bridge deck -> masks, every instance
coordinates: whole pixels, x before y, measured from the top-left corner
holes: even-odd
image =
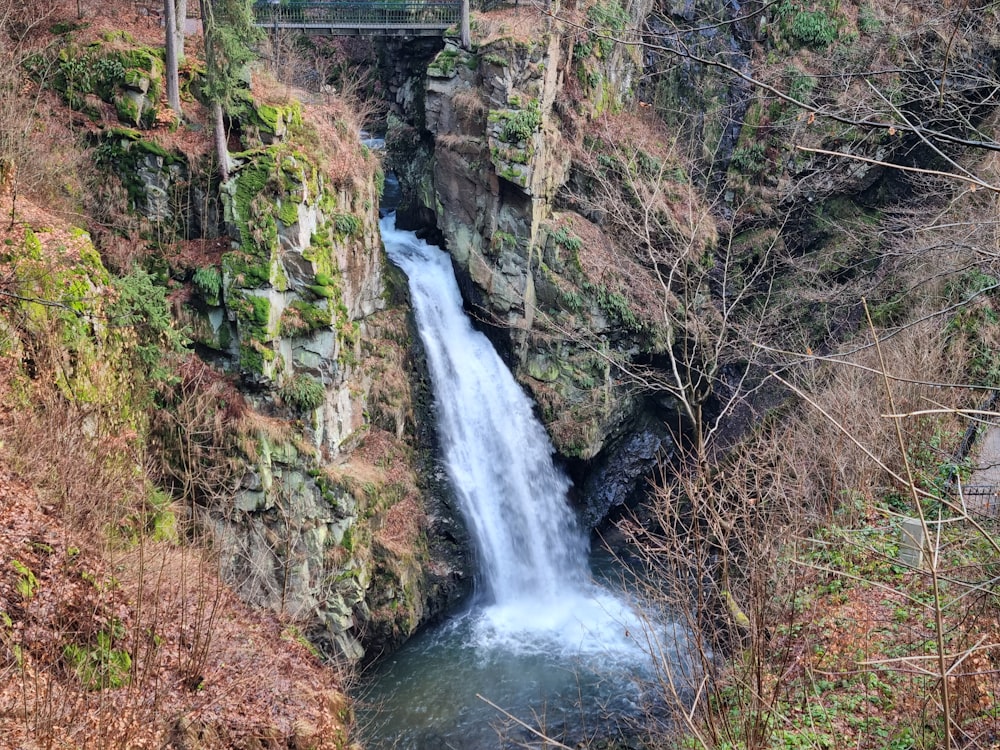
[[[441,33],[461,20],[461,0],[331,0],[324,2],[292,2],[287,4],[259,3],[254,7],[257,25],[268,28],[307,30],[354,34],[408,33],[420,34]]]

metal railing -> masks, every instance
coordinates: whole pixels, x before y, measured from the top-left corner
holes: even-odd
[[[287,28],[315,28],[338,29],[377,28],[393,29],[416,28],[436,28],[445,29],[459,22],[461,18],[461,0],[335,0],[326,2],[257,3],[254,7],[257,24],[264,27]]]

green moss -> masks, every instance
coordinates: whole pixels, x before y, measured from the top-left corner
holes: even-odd
[[[250,220],[253,215],[252,204],[255,198],[263,193],[274,175],[276,166],[275,151],[271,149],[264,149],[256,152],[240,154],[248,160],[233,176],[235,187],[233,198],[234,219],[240,233],[241,243],[246,250],[247,244],[252,246]]]
[[[300,300],[294,300],[282,313],[280,324],[280,336],[300,336],[321,328],[328,327],[332,324],[331,310]]]
[[[324,275],[331,279],[339,278],[339,270],[336,265],[332,236],[334,231],[334,222],[327,222],[317,228],[310,238],[310,245],[303,250],[303,257],[314,265],[318,277]]]
[[[278,107],[270,105],[261,104],[255,109],[260,121],[272,134],[276,132],[279,121],[281,118]]]
[[[337,287],[324,285],[315,284],[307,287],[308,290],[318,297],[328,299],[335,298],[339,295],[339,291]]]
[[[293,225],[298,222],[299,215],[298,210],[299,204],[289,201],[285,201],[280,204],[279,209],[278,218],[284,225],[289,226]]]
[[[247,112],[249,123],[255,125],[262,131],[272,135],[276,135],[290,127],[302,126],[303,121],[300,101],[293,101],[285,105],[279,105],[251,102]]]
[[[246,253],[242,251],[233,251],[222,255],[222,266],[224,273],[231,281],[231,287],[246,287],[250,288],[263,286],[269,283],[271,274],[270,257],[266,262],[261,260],[257,255]]]
[[[244,298],[249,304],[249,314],[245,317],[244,321],[251,324],[255,327],[267,329],[270,313],[270,301],[265,297],[252,295]]]
[[[265,361],[261,350],[255,346],[249,345],[240,346],[239,363],[240,371],[263,374]]]
[[[135,124],[139,124],[141,119],[141,114],[138,106],[132,98],[123,95],[115,98],[114,103],[117,115],[120,121]]]
[[[163,70],[163,63],[156,51],[143,47],[128,49],[107,49],[100,41],[84,47],[72,44],[58,51],[52,66],[41,56],[32,57],[27,67],[36,78],[45,77],[71,107],[80,110],[87,110],[87,96],[96,96],[105,102],[115,104],[121,116],[131,122],[140,122],[147,126],[153,124]],[[141,109],[135,102],[127,102],[124,92],[129,89],[144,95],[147,105]],[[54,76],[49,74],[54,68]]]
[[[156,168],[164,172],[170,167],[177,164],[185,164],[185,157],[178,152],[171,152],[154,142],[144,138],[140,132],[128,127],[108,129],[103,135],[95,151],[95,159],[98,165],[109,170],[118,176],[126,190],[133,206],[142,208],[147,202],[146,185],[140,175],[142,169]]]
[[[279,288],[287,287],[287,281],[282,279],[277,258],[279,231],[279,221],[287,227],[297,223],[299,206],[309,196],[319,196],[320,190],[316,168],[307,156],[281,143],[267,147],[245,152],[236,155],[242,163],[227,186],[228,200],[226,204],[227,217],[237,227],[241,248],[249,264],[258,267],[255,277],[262,277],[266,266],[268,280]]]

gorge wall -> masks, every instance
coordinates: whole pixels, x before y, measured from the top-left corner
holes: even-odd
[[[875,226],[903,226],[907,196],[924,189],[904,172],[919,148],[911,136],[890,138],[895,129],[857,127],[851,109],[857,102],[888,122],[905,118],[876,91],[858,92],[856,73],[891,39],[893,56],[927,40],[896,38],[880,20],[858,10],[786,4],[758,11],[709,0],[687,3],[610,2],[552,4],[547,13],[477,15],[471,49],[463,50],[452,37],[439,50],[389,46],[382,73],[395,106],[386,143],[407,195],[399,222],[436,231],[453,258],[467,302],[534,400],[577,485],[576,496],[592,524],[631,495],[657,458],[669,456],[675,439],[696,450],[717,437],[724,443],[763,415],[781,396],[758,388],[771,360],[764,346],[812,351],[832,347],[857,326],[865,298],[879,317],[899,315],[906,252],[889,253]],[[879,81],[883,91],[909,91],[919,99],[920,80],[891,70]],[[972,46],[959,64],[970,79],[997,54]],[[965,111],[976,100],[973,90],[941,82],[940,95]],[[948,52],[936,43],[928,53],[937,60]],[[428,59],[415,73],[413,57]]]
[[[441,50],[423,53],[428,64],[414,76],[410,59],[418,52],[397,44],[382,64],[396,107],[387,137],[390,166],[400,174],[406,196],[398,222],[424,228],[430,221],[454,259],[464,296],[519,380],[534,397],[557,449],[576,478],[578,495],[588,522],[595,525],[611,507],[622,503],[657,460],[670,454],[672,441],[665,424],[675,407],[664,393],[644,393],[627,374],[632,364],[642,368],[663,353],[671,336],[655,308],[638,303],[629,287],[640,286],[650,293],[657,279],[618,246],[598,207],[585,208],[580,165],[587,160],[583,131],[595,120],[635,107],[642,62],[637,49],[617,44],[536,15],[519,23],[482,19],[471,50],[465,51],[449,38]],[[651,3],[596,5],[582,21],[633,36],[651,10]],[[411,94],[422,83],[422,97]]]
[[[378,230],[378,206],[384,181],[379,157],[362,144],[350,110],[334,99],[289,89],[261,95],[259,83],[240,91],[226,113],[231,130],[229,179],[219,184],[210,153],[164,144],[158,107],[164,69],[160,51],[140,46],[123,34],[57,51],[54,64],[37,59],[36,70],[59,69],[53,85],[67,106],[97,123],[90,128],[99,166],[113,176],[97,200],[123,200],[154,251],[139,259],[168,290],[175,324],[199,356],[182,363],[163,392],[149,430],[163,476],[218,553],[223,576],[246,602],[281,613],[330,655],[355,660],[394,647],[422,623],[454,602],[465,588],[467,562],[463,534],[449,505],[446,489],[432,477],[433,443],[420,415],[430,397],[415,368],[404,281],[385,261]],[[197,96],[201,74],[189,67],[182,84]],[[121,241],[111,234],[98,234],[98,244],[108,251]],[[73,61],[81,59],[97,73],[81,78]]]

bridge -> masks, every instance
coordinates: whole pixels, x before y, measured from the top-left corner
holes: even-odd
[[[257,25],[263,28],[278,30],[293,29],[308,32],[348,35],[369,35],[442,36],[445,30],[461,22],[462,0],[320,0],[301,2],[274,3],[265,1],[255,4],[254,9]]]

